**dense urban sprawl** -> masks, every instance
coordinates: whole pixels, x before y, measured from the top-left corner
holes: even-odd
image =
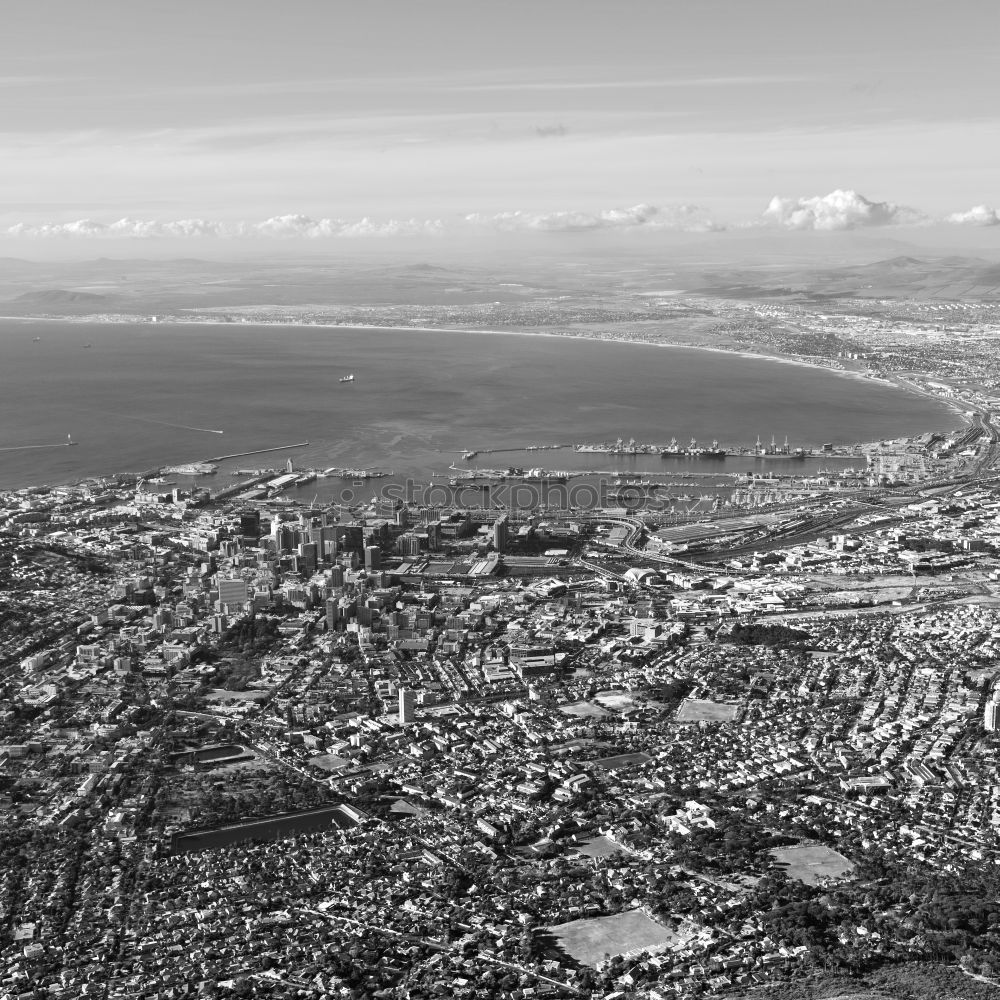
[[[774,544],[683,546],[635,510],[576,513],[418,508],[382,499],[354,512],[151,490],[150,484],[120,479],[9,492],[0,499],[3,696],[0,714],[0,851],[6,874],[0,900],[4,990],[15,996],[684,996],[830,973],[857,974],[924,961],[965,969],[966,996],[986,988],[1000,955],[1000,803],[995,686],[1000,592],[1000,502],[989,479],[909,489],[892,505],[852,508],[828,534]]]

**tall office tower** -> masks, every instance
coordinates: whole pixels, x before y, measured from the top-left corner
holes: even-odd
[[[375,572],[381,569],[381,549],[376,545],[365,546],[364,552],[365,570],[368,572]]]
[[[260,515],[259,511],[250,510],[241,512],[240,517],[240,533],[242,536],[256,540],[260,538],[261,526]]]
[[[238,610],[242,611],[248,599],[248,591],[247,582],[243,579],[238,578],[234,579],[218,579],[219,604],[222,611],[228,613]]]
[[[298,545],[296,554],[299,562],[300,571],[310,574],[315,573],[318,565],[317,548],[315,544],[311,542],[303,542]]]
[[[345,617],[345,611],[338,598],[328,598],[325,603],[327,631],[332,631],[336,630],[339,623],[343,621]]]
[[[296,533],[290,525],[281,523],[276,521],[272,526],[272,536],[274,540],[276,553],[285,554],[291,552],[293,547],[296,543],[295,537]]]
[[[338,525],[338,540],[339,546],[345,550],[362,551],[364,544],[364,533],[363,526],[359,524]]]
[[[506,513],[495,520],[492,526],[492,535],[493,547],[497,553],[501,553],[505,551],[507,544],[507,539],[508,519]]]
[[[986,704],[984,715],[984,726],[987,731],[995,731],[1000,728],[1000,702],[996,701],[997,696],[995,693]]]
[[[426,533],[428,541],[428,547],[431,551],[435,551],[440,548],[441,540],[441,524],[440,520],[426,522]]]
[[[420,552],[420,539],[417,534],[410,532],[406,532],[397,537],[396,544],[396,549],[399,554],[410,558],[418,556]]]
[[[417,697],[415,691],[411,689],[401,688],[398,694],[398,707],[399,721],[401,725],[408,725],[415,722]]]

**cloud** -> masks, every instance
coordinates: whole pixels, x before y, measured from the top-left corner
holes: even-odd
[[[317,219],[301,214],[278,215],[258,222],[221,223],[202,219],[186,219],[169,221],[126,218],[110,223],[84,219],[64,223],[40,224],[19,223],[6,229],[6,236],[39,239],[78,238],[101,239],[296,239],[317,240],[342,238],[436,236],[450,232],[489,229],[504,232],[565,232],[622,229],[656,229],[701,232],[717,231],[724,228],[711,220],[704,209],[694,206],[659,207],[640,203],[630,208],[610,209],[595,213],[566,211],[543,213],[512,211],[489,215],[471,214],[447,224],[439,219],[393,219],[381,221],[366,217],[356,221],[325,218]]]
[[[775,223],[787,229],[802,230],[842,230],[878,226],[916,224],[927,220],[922,214],[913,209],[888,202],[871,201],[853,190],[838,190],[825,195],[806,198],[773,197],[763,215],[764,220]]]
[[[325,238],[433,235],[444,230],[440,220],[392,220],[380,222],[367,218],[354,222],[330,219],[315,220],[306,215],[292,214],[273,217],[260,222],[239,222],[230,224],[199,219],[164,221],[124,218],[109,224],[86,219],[63,223],[35,225],[19,223],[6,229],[7,236],[30,238],[152,239],[218,238],[225,239],[263,238],[321,239]]]
[[[139,220],[126,217],[109,224],[87,219],[61,223],[34,225],[19,223],[8,228],[5,233],[10,236],[32,238],[183,238],[204,236],[213,237],[223,235],[223,227],[219,224],[197,219],[166,221]]]
[[[443,223],[439,220],[390,220],[386,222],[379,222],[366,217],[351,223],[340,220],[322,219],[317,221],[302,215],[287,215],[269,219],[250,227],[250,235],[308,238],[317,239],[336,237],[400,236],[434,235],[443,231]]]
[[[985,205],[977,205],[965,212],[954,213],[947,216],[945,221],[954,224],[980,226],[991,226],[1000,225],[1000,212]]]
[[[531,231],[552,232],[566,232],[614,229],[660,229],[699,232],[719,231],[724,228],[711,220],[704,210],[696,206],[679,206],[662,209],[654,205],[640,204],[630,208],[605,210],[597,213],[563,211],[550,213],[532,213],[520,211],[505,212],[492,215],[472,214],[465,217],[466,222],[478,226],[491,228],[505,232]]]
[[[200,219],[189,219],[161,222],[124,218],[108,226],[106,235],[133,238],[170,238],[217,237],[223,234],[223,228],[220,224]]]

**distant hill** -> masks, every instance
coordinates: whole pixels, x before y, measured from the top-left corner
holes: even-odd
[[[704,275],[708,282],[703,291],[736,298],[797,298],[804,300],[847,298],[900,298],[979,301],[1000,299],[1000,266],[980,258],[956,256],[919,258],[911,256],[897,256],[888,259],[862,264],[822,268],[809,268],[800,266],[770,267],[766,270],[745,268]]]
[[[109,296],[93,293],[63,289],[41,289],[23,293],[11,301],[38,304],[49,304],[53,305],[74,304],[98,304],[113,301]]]

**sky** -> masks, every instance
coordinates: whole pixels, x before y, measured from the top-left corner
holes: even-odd
[[[750,225],[793,231],[945,224],[1000,229],[1000,61],[995,57],[1000,8],[983,0],[841,0],[835,5],[807,0],[354,0],[88,0],[6,0],[0,89],[0,238],[4,243],[83,239],[251,240],[404,237],[591,230],[723,232]]]

